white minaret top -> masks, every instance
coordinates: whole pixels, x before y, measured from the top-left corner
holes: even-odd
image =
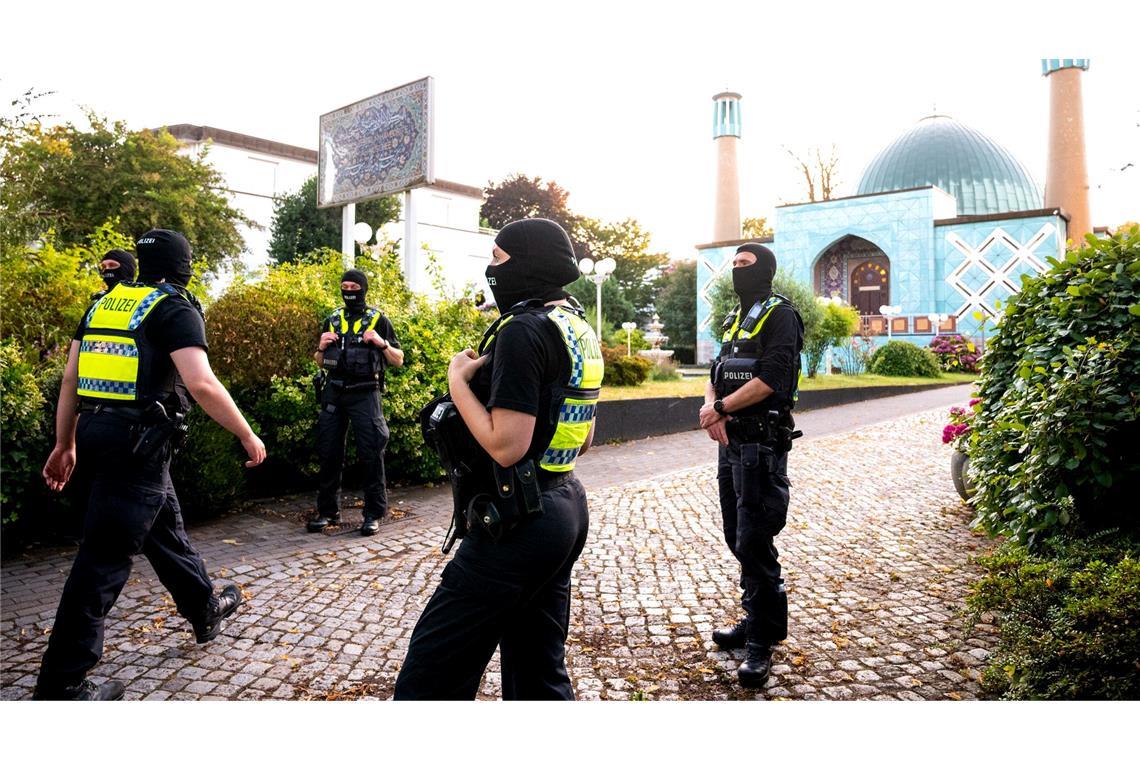
[[[741,223],[737,158],[737,144],[741,136],[740,94],[726,91],[713,96],[714,114],[713,135],[717,148],[716,200],[713,242],[739,240],[742,234]]]

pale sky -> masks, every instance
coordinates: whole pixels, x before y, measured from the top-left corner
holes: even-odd
[[[75,118],[82,104],[137,128],[179,123],[207,125],[316,149],[319,114],[426,75],[436,78],[436,177],[478,186],[516,172],[552,179],[569,190],[572,210],[605,219],[636,218],[653,234],[653,248],[686,258],[711,238],[715,155],[711,132],[713,95],[726,88],[742,93],[741,192],[743,216],[773,216],[776,205],[807,199],[785,150],[837,145],[840,196],[853,193],[864,166],[896,136],[936,108],[1004,144],[1044,186],[1049,85],[1040,74],[1041,57],[1090,57],[1084,92],[1093,224],[1099,226],[1140,219],[1140,64],[1134,51],[1137,4],[1097,2],[811,3],[703,3],[535,2],[250,4],[204,0],[179,4],[67,2],[6,4],[0,62],[0,92],[5,98],[28,87],[57,91],[44,108],[65,118]]]

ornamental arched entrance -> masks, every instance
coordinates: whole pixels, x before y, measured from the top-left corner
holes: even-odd
[[[890,304],[890,261],[884,252],[872,242],[858,236],[848,235],[835,242],[821,254],[815,266],[814,281],[816,294],[825,297],[837,297],[855,306],[861,315],[880,315],[879,306]]]

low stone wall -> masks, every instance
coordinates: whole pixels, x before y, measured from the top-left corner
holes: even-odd
[[[698,429],[698,412],[703,403],[702,397],[660,397],[653,398],[605,401],[599,401],[594,443],[599,444],[615,441],[632,440]],[[942,383],[938,384],[899,386],[874,386],[801,391],[795,412],[800,412],[887,397],[931,390],[957,385],[962,383]]]

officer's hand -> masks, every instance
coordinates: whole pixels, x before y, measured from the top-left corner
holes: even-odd
[[[57,445],[50,454],[42,473],[46,483],[50,489],[57,492],[61,491],[68,481],[74,469],[76,458],[76,451],[74,446],[68,447],[61,447]]]
[[[700,410],[699,415],[700,424],[702,428],[707,429],[713,424],[723,419],[723,416],[715,410],[712,402],[703,405]]]
[[[331,331],[322,333],[320,337],[318,350],[323,351],[330,345],[339,339],[336,333]]]
[[[486,362],[486,356],[478,356],[473,349],[468,348],[454,355],[450,363],[448,373],[449,382],[460,382],[469,384],[477,370]]]
[[[386,348],[387,344],[375,330],[371,329],[365,332],[362,337],[364,341],[372,344],[379,348]]]
[[[719,421],[715,422],[706,428],[710,438],[722,445],[728,445],[728,439],[726,425],[729,417],[721,417]]]
[[[250,459],[246,461],[245,466],[248,468],[254,467],[262,463],[266,457],[265,445],[257,435],[251,433],[249,437],[241,440],[242,445]]]

